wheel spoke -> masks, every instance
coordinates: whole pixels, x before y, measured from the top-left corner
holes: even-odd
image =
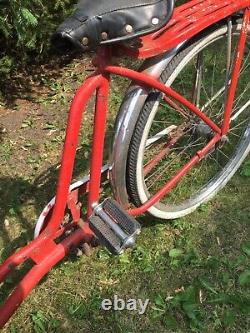
[[[192,144],[189,144],[177,155],[166,165],[162,168],[162,172],[161,169],[156,170],[156,171],[147,178],[146,177],[145,182],[149,181],[151,179],[158,173],[160,174],[157,176],[157,180],[160,176],[161,178],[165,172],[166,173],[169,169],[174,163],[175,162],[189,150],[192,146]],[[195,140],[193,144],[199,141],[201,139],[199,138],[196,140]],[[155,184],[153,184],[147,188],[149,188],[149,189]],[[200,145],[202,144],[201,142]],[[170,152],[171,154],[171,149]],[[155,182],[155,177],[154,180]]]
[[[228,94],[229,88],[230,74],[232,63],[232,21],[230,17],[228,20],[228,24],[227,43],[227,58],[226,67],[225,86],[225,107],[226,105]]]
[[[146,143],[146,147],[148,147],[155,143],[156,142],[160,140],[165,136],[169,135],[173,130],[177,129],[177,126],[175,125],[173,125],[166,128],[160,132],[159,132],[152,137],[148,139]]]
[[[196,68],[195,78],[194,82],[193,91],[193,95],[192,100],[194,105],[196,105],[199,109],[200,105],[201,89],[202,82],[203,68],[204,61],[203,52],[201,51],[198,55],[197,59]]]
[[[246,108],[248,108],[249,105],[250,107],[250,99],[246,104],[239,109],[233,116],[232,118],[231,116],[231,121],[233,121],[237,119],[238,117],[239,116],[244,112]]]
[[[229,160],[231,159],[219,148],[217,148],[218,153],[219,152],[225,157]]]
[[[155,102],[151,104],[148,113],[152,109],[154,113],[154,119],[150,118],[151,123],[140,124],[140,128],[147,128],[147,138],[140,143],[140,168],[137,173],[137,177],[142,182],[137,184],[134,192],[138,193],[141,202],[153,196],[181,170],[185,169],[185,165],[205,147],[215,135],[214,131],[195,114],[174,100],[169,100],[162,95]],[[200,109],[203,114],[219,126],[223,125],[226,103],[231,83],[231,79],[238,48],[240,25],[236,25],[233,20],[229,19],[226,25],[208,33],[195,41],[193,47],[188,47],[181,51],[177,58],[167,67],[166,76],[168,85],[174,90],[178,91]],[[223,184],[226,176],[228,180],[240,165],[244,151],[245,143],[249,119],[248,114],[250,106],[250,83],[249,79],[250,57],[250,52],[244,54],[237,88],[235,93],[233,109],[231,113],[230,123],[231,127],[226,137],[215,145],[205,156],[200,158],[200,162],[188,172],[170,192],[160,201],[161,205],[155,205],[153,212],[161,211],[160,217],[164,216],[164,211],[173,216],[183,216],[181,212],[189,211],[209,197],[213,191],[217,191]],[[184,133],[175,142],[171,141],[178,129],[184,125]]]

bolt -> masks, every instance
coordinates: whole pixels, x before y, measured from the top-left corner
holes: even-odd
[[[153,18],[152,21],[153,26],[154,25],[158,25],[159,23],[159,19],[157,18]]]
[[[82,42],[83,45],[86,46],[89,44],[89,39],[87,37],[83,37]]]
[[[132,33],[133,31],[133,27],[130,25],[126,25],[125,29],[127,33]]]
[[[108,33],[106,32],[102,32],[101,36],[102,40],[107,40],[108,38]]]

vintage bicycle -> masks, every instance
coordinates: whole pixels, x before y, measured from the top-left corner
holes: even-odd
[[[70,110],[56,196],[46,206],[38,219],[35,231],[35,239],[8,258],[0,267],[0,283],[4,281],[16,268],[28,260],[33,261],[33,266],[21,280],[0,310],[0,327],[4,325],[31,291],[47,273],[73,249],[83,243],[87,253],[91,244],[97,240],[115,254],[120,254],[127,249],[133,247],[141,229],[135,217],[147,212],[154,218],[175,219],[190,213],[203,203],[210,199],[225,185],[238,169],[250,151],[249,92],[249,34],[250,0],[192,0],[174,9],[174,0],[149,0],[117,1],[99,1],[81,0],[73,16],[60,26],[53,39],[54,43],[74,45],[84,51],[95,49],[97,54],[93,61],[96,70],[77,91]],[[91,96],[96,96],[90,174],[75,183],[71,182],[83,113]],[[109,162],[104,164],[103,155],[111,73],[131,80],[131,84],[125,95],[116,120],[112,154]],[[138,71],[112,64],[112,58],[125,56],[146,60]],[[110,180],[114,198],[101,199],[101,184],[106,179]],[[87,194],[86,211],[81,200],[82,194]],[[70,215],[70,219],[64,219],[66,212]]]

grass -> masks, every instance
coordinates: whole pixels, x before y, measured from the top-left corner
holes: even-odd
[[[50,332],[92,332],[137,333],[162,332],[166,333],[193,332],[223,332],[247,333],[250,329],[250,212],[249,159],[223,191],[219,193],[213,201],[200,207],[197,211],[188,217],[169,222],[157,221],[147,215],[140,219],[143,229],[135,250],[127,252],[119,257],[113,257],[105,249],[97,248],[91,257],[71,255],[46,276],[13,317],[3,332],[33,332],[37,333]],[[49,97],[39,97],[36,103],[20,105],[13,117],[0,118],[1,122],[7,129],[7,133],[3,136],[0,151],[1,170],[0,189],[1,204],[0,209],[0,256],[2,260],[19,247],[31,239],[34,223],[41,209],[54,193],[68,105],[73,93],[76,81],[82,80],[84,68],[74,62],[66,68],[58,84],[47,80],[46,84],[50,92]],[[104,297],[113,299],[114,295],[128,299],[132,298],[151,299],[148,308],[144,316],[134,312],[105,312],[99,308]],[[77,159],[75,177],[77,177],[89,168],[83,157],[89,158],[90,131],[82,130],[81,145]],[[126,82],[118,80],[113,83],[115,92],[111,97],[111,120],[115,115]],[[8,279],[6,288],[0,288],[0,303],[14,280]],[[85,120],[90,128],[94,116],[88,110]],[[113,129],[110,122],[108,129],[111,134]]]

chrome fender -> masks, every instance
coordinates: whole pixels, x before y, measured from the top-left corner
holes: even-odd
[[[145,87],[140,86],[132,82],[126,93],[118,113],[115,123],[113,143],[110,161],[110,174],[113,191],[115,198],[122,206],[127,207],[129,203],[128,194],[126,188],[126,165],[129,146],[137,120],[141,110],[149,94],[149,90]],[[184,43],[182,43],[170,51],[163,54],[145,61],[139,71],[146,73],[158,79],[161,75],[167,65],[180,50],[183,47]]]

